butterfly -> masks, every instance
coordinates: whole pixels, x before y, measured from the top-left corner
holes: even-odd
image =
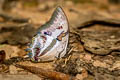
[[[67,48],[68,44],[69,36],[69,32],[68,21],[66,16],[62,8],[61,7],[57,7],[55,11],[54,11],[52,16],[48,22],[47,22],[39,28],[37,34],[33,37],[30,45],[28,49],[26,50],[29,50],[28,56],[30,57],[32,61],[38,62],[43,61],[51,61],[55,59],[55,58],[59,58],[63,57],[66,53]]]

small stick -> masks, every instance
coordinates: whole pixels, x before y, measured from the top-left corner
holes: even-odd
[[[53,80],[74,80],[74,78],[72,76],[59,72],[48,70],[44,70],[46,69],[39,68],[32,66],[26,66],[18,64],[15,64],[16,67],[22,68],[31,72],[39,76],[41,76],[41,75]]]

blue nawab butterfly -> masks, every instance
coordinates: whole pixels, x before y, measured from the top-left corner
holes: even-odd
[[[38,32],[32,39],[32,41],[28,49],[29,51],[28,56],[29,54],[29,56],[32,60],[37,62],[42,61],[50,61],[56,59],[54,58],[59,58],[63,57],[66,53],[67,46],[68,44],[69,34],[69,30],[67,18],[62,8],[61,7],[57,7],[52,16],[50,20],[39,28],[38,31]]]

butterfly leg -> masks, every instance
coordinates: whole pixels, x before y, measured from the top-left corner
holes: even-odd
[[[58,57],[55,57],[54,61],[53,59],[53,64],[54,64],[58,61]]]
[[[65,57],[64,64],[63,66],[66,66],[67,62],[70,60],[71,56],[70,54],[66,59]],[[72,52],[73,48],[71,48],[67,54],[69,54]]]

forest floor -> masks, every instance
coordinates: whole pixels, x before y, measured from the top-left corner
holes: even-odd
[[[49,74],[46,76],[47,73],[43,73],[43,75],[33,74],[26,69],[19,68],[14,65],[14,62],[21,65],[28,66],[34,66],[36,69],[36,73],[38,71],[43,71],[52,73],[57,72],[61,72],[58,74],[65,74],[69,77],[73,77],[77,80],[120,80],[120,5],[111,4],[107,2],[96,2],[96,0],[93,1],[95,2],[91,2],[87,1],[89,2],[84,2],[75,3],[71,1],[57,1],[59,2],[54,1],[42,2],[36,5],[31,5],[31,3],[28,3],[20,1],[15,3],[16,5],[9,10],[1,11],[0,14],[0,80],[36,80],[51,79],[50,75]],[[58,60],[55,62],[38,63],[34,63],[30,61],[16,61],[16,57],[22,57],[26,55],[25,49],[27,48],[27,43],[29,43],[39,27],[43,24],[45,24],[50,18],[53,12],[57,6],[61,6],[66,14],[68,18],[70,31],[70,37],[68,49],[70,49],[70,50],[69,54],[65,56],[65,58]],[[55,80],[60,80],[60,79],[55,78]],[[62,80],[69,80],[64,78]],[[40,70],[38,69],[37,68],[40,68]]]

